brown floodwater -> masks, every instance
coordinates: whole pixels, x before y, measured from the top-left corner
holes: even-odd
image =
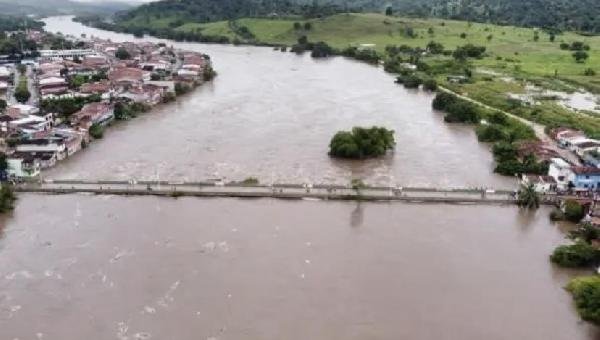
[[[532,215],[511,207],[390,204],[360,204],[345,202],[218,199],[129,198],[105,196],[51,196],[23,194],[15,213],[3,222],[0,244],[0,339],[214,339],[451,339],[462,340],[499,339],[558,340],[597,339],[598,331],[577,319],[568,294],[562,289],[570,274],[548,264],[548,253],[565,238],[555,226],[549,225],[546,208]]]
[[[275,181],[288,183],[319,182],[349,183],[353,176],[371,183],[408,185],[513,188],[515,180],[492,174],[493,160],[488,146],[477,142],[473,127],[444,124],[442,114],[431,109],[433,95],[422,91],[408,90],[395,84],[393,76],[373,66],[341,58],[316,60],[307,55],[302,56],[274,51],[270,48],[168,42],[184,49],[204,52],[210,55],[219,74],[217,78],[175,103],[159,107],[150,113],[110,129],[103,140],[95,142],[88,149],[49,172],[47,176],[55,178],[130,178],[192,180],[221,177],[232,181],[254,176],[265,182]],[[331,159],[327,156],[329,140],[339,130],[357,126],[381,125],[396,130],[397,147],[393,155],[380,159],[361,162],[350,162]],[[84,34],[121,41],[135,40],[132,36],[89,28],[63,17],[46,19],[47,30],[77,35]]]
[[[14,212],[0,219],[0,340],[161,339],[194,340],[253,339],[321,339],[592,340],[600,338],[598,329],[580,321],[563,286],[577,273],[554,268],[547,259],[554,246],[565,242],[563,230],[549,223],[547,208],[531,214],[509,206],[431,205],[313,201],[217,199],[22,194]],[[268,180],[348,181],[351,175],[382,183],[391,182],[434,185],[509,185],[512,181],[492,174],[488,148],[477,143],[471,128],[443,124],[439,113],[429,110],[431,96],[420,92],[409,92],[392,84],[392,77],[372,67],[339,58],[323,61],[251,47],[180,44],[184,48],[206,51],[214,57],[220,78],[178,101],[110,130],[104,139],[50,172],[51,177],[130,178],[171,178],[202,179],[210,177],[244,178],[250,174]],[[335,130],[357,124],[382,124],[396,129],[399,144],[394,156],[361,164],[332,161],[326,155],[326,143]],[[77,34],[84,32],[124,40],[132,37],[83,27],[64,18],[48,18],[48,29]]]

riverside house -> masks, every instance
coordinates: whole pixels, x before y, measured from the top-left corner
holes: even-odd
[[[39,176],[41,169],[39,162],[33,157],[25,156],[22,154],[15,154],[7,157],[7,166],[8,164],[7,173],[10,178],[29,178]]]
[[[70,117],[71,125],[79,127],[88,130],[93,124],[106,125],[114,119],[114,107],[110,103],[104,102],[95,102],[87,104],[79,111],[74,114]]]
[[[600,169],[595,167],[572,167],[571,172],[568,176],[568,182],[572,184],[576,190],[600,190]]]

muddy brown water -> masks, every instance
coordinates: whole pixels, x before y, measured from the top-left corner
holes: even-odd
[[[0,219],[0,339],[87,339],[438,339],[477,340],[481,339],[598,340],[598,329],[580,321],[563,286],[577,273],[554,268],[548,261],[549,252],[564,241],[564,231],[549,222],[547,208],[531,214],[509,206],[437,205],[303,201],[96,196],[22,194],[14,213]],[[217,175],[240,179],[250,173],[265,178],[345,181],[355,174],[379,183],[401,179],[416,184],[443,185],[509,185],[510,181],[490,173],[491,159],[485,146],[477,144],[471,128],[445,126],[429,106],[431,95],[407,92],[391,84],[391,77],[371,67],[341,59],[318,62],[261,48],[181,44],[213,55],[220,78],[176,103],[114,128],[104,139],[50,172],[49,177],[172,177],[200,178]],[[392,124],[401,143],[392,157],[362,165],[332,161],[324,155],[330,132],[359,123]],[[60,18],[49,18],[48,29],[72,33],[86,32],[130,40],[129,36],[93,30]]]
[[[48,173],[49,178],[118,178],[194,180],[219,177],[229,180],[242,180],[251,176],[266,182],[302,183],[306,182],[348,184],[353,176],[374,184],[386,185],[396,183],[406,186],[441,186],[513,188],[515,180],[492,174],[493,160],[488,146],[478,143],[472,127],[444,124],[442,114],[431,109],[432,94],[421,91],[411,91],[394,84],[394,76],[372,66],[342,58],[315,60],[306,55],[276,52],[269,48],[167,42],[181,48],[210,54],[219,75],[214,81],[181,98],[177,103],[161,106],[150,113],[109,129],[105,138]],[[332,160],[327,155],[330,138],[338,131],[356,126],[381,125],[396,130],[397,147],[394,153],[385,158],[360,162]],[[132,36],[93,29],[63,18],[46,19],[48,31],[109,38],[118,41],[132,41]]]
[[[511,207],[390,204],[360,204],[344,202],[180,198],[176,199],[70,195],[52,196],[24,194],[13,216],[4,220],[0,245],[0,339],[34,339],[38,338],[67,340],[92,339],[457,339],[596,339],[596,329],[579,322],[568,295],[562,288],[572,273],[553,268],[548,262],[548,253],[565,239],[557,227],[549,225],[546,208],[530,215]]]

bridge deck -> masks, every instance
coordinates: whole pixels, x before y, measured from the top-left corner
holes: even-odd
[[[159,182],[96,181],[63,180],[61,181],[47,181],[40,183],[20,183],[14,188],[19,192],[48,193],[60,194],[75,193],[86,193],[116,195],[151,195],[177,197],[182,196],[213,197],[266,197],[288,199],[311,199],[350,200],[395,201],[430,202],[508,204],[516,203],[512,191],[502,190],[449,189],[431,188],[410,188],[370,187],[362,188],[357,190],[349,187],[331,185],[317,185],[309,188],[303,185],[288,184],[262,185],[222,184],[207,182],[186,183],[182,182],[177,183],[165,181]]]

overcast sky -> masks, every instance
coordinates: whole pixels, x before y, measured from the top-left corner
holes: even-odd
[[[146,2],[155,1],[157,0],[116,0],[116,1],[120,2],[131,3],[141,3]],[[86,2],[95,2],[99,3],[104,2],[115,2],[115,0],[73,0],[73,1]]]

